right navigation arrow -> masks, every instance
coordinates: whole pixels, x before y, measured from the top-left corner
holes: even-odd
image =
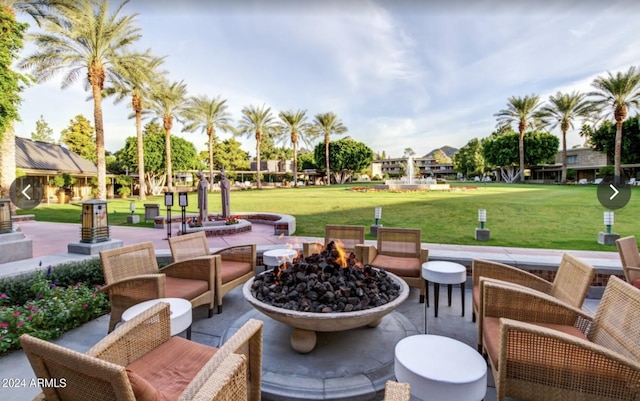
[[[619,192],[616,187],[612,184],[610,184],[609,187],[614,191],[613,195],[610,196],[609,200],[613,200],[619,193]]]

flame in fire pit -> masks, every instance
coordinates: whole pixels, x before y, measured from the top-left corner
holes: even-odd
[[[342,242],[338,240],[334,240],[335,247],[334,250],[337,254],[337,256],[335,259],[335,263],[337,263],[340,267],[345,268],[348,266],[348,261],[347,254],[344,248],[344,246]]]

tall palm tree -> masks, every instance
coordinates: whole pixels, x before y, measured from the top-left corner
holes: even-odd
[[[342,121],[332,112],[316,114],[313,122],[314,126],[314,131],[317,133],[323,134],[324,138],[325,152],[326,184],[326,185],[330,185],[330,174],[329,151],[330,134],[343,134],[348,131],[347,127],[343,125]]]
[[[298,162],[297,164],[298,152],[297,148],[299,140],[308,144],[314,135],[315,136],[307,119],[306,110],[300,110],[294,111],[291,110],[287,111],[282,111],[278,114],[281,121],[281,135],[282,139],[291,141],[294,156],[293,160],[294,180],[294,187],[297,187],[297,182]]]
[[[529,96],[519,97],[512,96],[508,100],[508,105],[506,109],[503,109],[494,115],[497,119],[498,123],[498,127],[505,127],[513,124],[517,124],[519,135],[519,177],[524,182],[524,169],[525,165],[524,148],[524,135],[526,130],[530,125],[534,125],[536,121],[536,109],[541,105],[540,100],[538,95],[533,94]]]
[[[586,94],[575,91],[569,94],[559,92],[549,97],[549,104],[542,107],[539,114],[542,119],[544,125],[550,126],[551,129],[559,127],[562,134],[562,160],[561,183],[565,185],[567,177],[567,155],[566,134],[568,130],[574,128],[574,120],[579,119],[587,119],[591,114],[593,107],[593,103],[588,100]]]
[[[122,16],[122,10],[127,1],[122,2],[111,15],[108,0],[97,2],[90,0],[77,0],[78,7],[60,9],[64,23],[57,23],[47,20],[42,23],[44,31],[33,35],[37,50],[19,62],[19,67],[30,69],[38,82],[42,82],[64,71],[61,87],[65,89],[74,83],[85,72],[86,88],[91,90],[94,105],[94,121],[96,132],[96,143],[98,182],[98,197],[106,200],[106,171],[102,101],[102,93],[105,83],[118,76],[123,66],[130,63],[128,49],[141,37],[140,30],[135,24],[137,14]]]
[[[621,175],[622,131],[623,123],[627,116],[629,108],[640,108],[640,72],[633,66],[625,72],[617,72],[614,76],[611,72],[607,72],[607,77],[598,77],[592,82],[592,86],[598,90],[588,94],[596,98],[596,105],[603,110],[606,108],[612,109],[616,127],[614,158],[614,180],[615,184],[619,184]]]
[[[243,108],[241,112],[242,116],[237,129],[237,135],[245,135],[248,137],[254,136],[256,141],[256,160],[257,176],[256,181],[258,190],[261,188],[261,143],[263,136],[275,136],[278,131],[278,127],[271,112],[271,108],[264,105],[262,107],[250,106]]]
[[[153,87],[162,73],[158,71],[159,66],[164,62],[164,57],[155,57],[151,55],[149,49],[144,53],[133,53],[130,58],[132,62],[123,68],[119,77],[111,83],[112,85],[106,88],[104,92],[105,96],[115,96],[114,103],[116,104],[127,98],[131,97],[131,105],[136,128],[139,187],[139,196],[140,200],[145,200],[147,191],[145,178],[144,155],[142,124],[142,112],[145,107]]]
[[[191,97],[187,102],[184,110],[182,116],[185,121],[183,132],[193,132],[199,130],[207,134],[208,140],[209,172],[209,180],[213,180],[213,169],[214,165],[213,160],[214,153],[213,148],[214,139],[216,138],[215,133],[216,129],[233,132],[233,128],[230,123],[230,114],[228,111],[227,100],[222,100],[219,96],[211,99],[206,95],[202,95],[197,97]],[[214,188],[210,186],[210,192]]]
[[[152,94],[150,101],[150,111],[156,115],[152,120],[161,119],[165,135],[166,168],[167,180],[167,187],[169,192],[173,192],[171,148],[171,130],[173,126],[173,120],[181,115],[186,101],[187,95],[186,85],[183,81],[177,82],[170,82],[164,79],[155,89]]]

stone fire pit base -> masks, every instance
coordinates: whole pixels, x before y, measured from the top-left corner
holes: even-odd
[[[269,318],[257,310],[252,310],[239,317],[224,334],[223,343],[251,317],[264,321],[263,346],[262,399],[268,401],[293,400],[380,400],[386,381],[394,378],[394,348],[396,343],[407,336],[420,333],[415,325],[399,312],[391,312],[382,319],[376,329],[364,327],[338,332],[317,332],[314,353],[301,354],[292,349],[290,341],[294,328]]]

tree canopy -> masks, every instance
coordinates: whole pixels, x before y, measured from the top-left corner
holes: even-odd
[[[622,125],[621,160],[622,164],[640,163],[640,116],[635,116],[624,121]],[[594,149],[606,153],[611,159],[615,154],[616,123],[607,120],[597,129],[590,134],[589,141]]]
[[[14,16],[4,7],[0,7],[0,37],[0,141],[2,141],[4,133],[7,129],[9,124],[18,118],[18,107],[21,101],[19,94],[22,90],[22,83],[26,82],[25,77],[11,69],[12,63],[18,58],[19,53],[23,46],[23,36],[29,24],[17,22]]]
[[[95,130],[88,119],[81,115],[77,115],[74,119],[70,120],[69,126],[62,131],[60,141],[62,144],[66,144],[71,151],[78,154],[86,159],[96,163],[96,153]]]
[[[31,133],[31,139],[33,140],[50,143],[55,143],[55,139],[53,137],[53,130],[44,119],[45,118],[41,115],[39,120],[36,123],[36,127],[35,131]]]
[[[457,172],[461,173],[466,177],[482,174],[485,172],[485,159],[484,159],[482,142],[477,138],[473,138],[453,156],[453,160],[454,168]]]
[[[331,170],[337,183],[345,183],[354,173],[362,171],[364,169],[369,168],[373,159],[373,151],[363,143],[354,140],[350,138],[344,138],[337,141],[329,142],[329,159]],[[325,168],[325,147],[324,143],[319,143],[314,150],[314,155],[319,168]]]

